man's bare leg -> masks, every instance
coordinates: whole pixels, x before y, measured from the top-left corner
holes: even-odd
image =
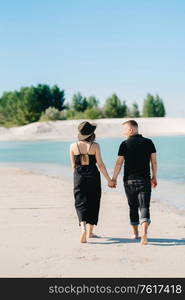
[[[148,244],[148,239],[147,232],[149,224],[148,222],[143,222],[142,225],[142,230],[143,232],[142,233],[141,244],[146,245]]]
[[[82,230],[80,242],[82,243],[86,243],[87,242],[86,237],[86,222],[84,221],[81,222]]]
[[[138,239],[139,238],[138,225],[132,225],[133,230],[134,234],[133,237],[134,239]]]

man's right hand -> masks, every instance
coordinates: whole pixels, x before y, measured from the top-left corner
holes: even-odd
[[[157,180],[154,176],[153,178],[152,176],[151,181],[152,188],[155,188],[157,185]]]

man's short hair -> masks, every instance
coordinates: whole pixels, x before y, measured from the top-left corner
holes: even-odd
[[[123,125],[127,124],[134,127],[138,128],[138,123],[134,120],[127,120],[129,121],[125,121],[125,122],[121,124]]]

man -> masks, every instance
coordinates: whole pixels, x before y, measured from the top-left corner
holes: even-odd
[[[116,187],[117,179],[122,167],[124,161],[124,186],[127,198],[130,211],[130,223],[133,229],[135,239],[139,238],[138,228],[139,222],[139,214],[138,210],[140,210],[140,223],[142,226],[142,232],[141,243],[146,246],[147,242],[147,230],[150,223],[150,209],[151,187],[155,188],[157,185],[157,168],[156,149],[153,143],[150,139],[144,137],[138,133],[138,126],[137,122],[133,120],[130,120],[123,123],[123,133],[127,139],[121,143],[118,153],[118,158],[116,163],[112,180]],[[152,174],[152,178],[150,175],[150,163],[151,161]]]

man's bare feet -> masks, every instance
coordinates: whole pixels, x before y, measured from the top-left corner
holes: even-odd
[[[134,233],[132,237],[134,239],[138,239],[139,238],[138,225],[132,225],[133,231]]]
[[[148,239],[147,235],[143,235],[141,239],[141,244],[143,245],[147,245],[148,243]]]
[[[140,239],[139,234],[135,234],[131,237],[134,239]]]
[[[86,230],[83,230],[81,236],[80,242],[83,243],[87,243],[86,236]]]

